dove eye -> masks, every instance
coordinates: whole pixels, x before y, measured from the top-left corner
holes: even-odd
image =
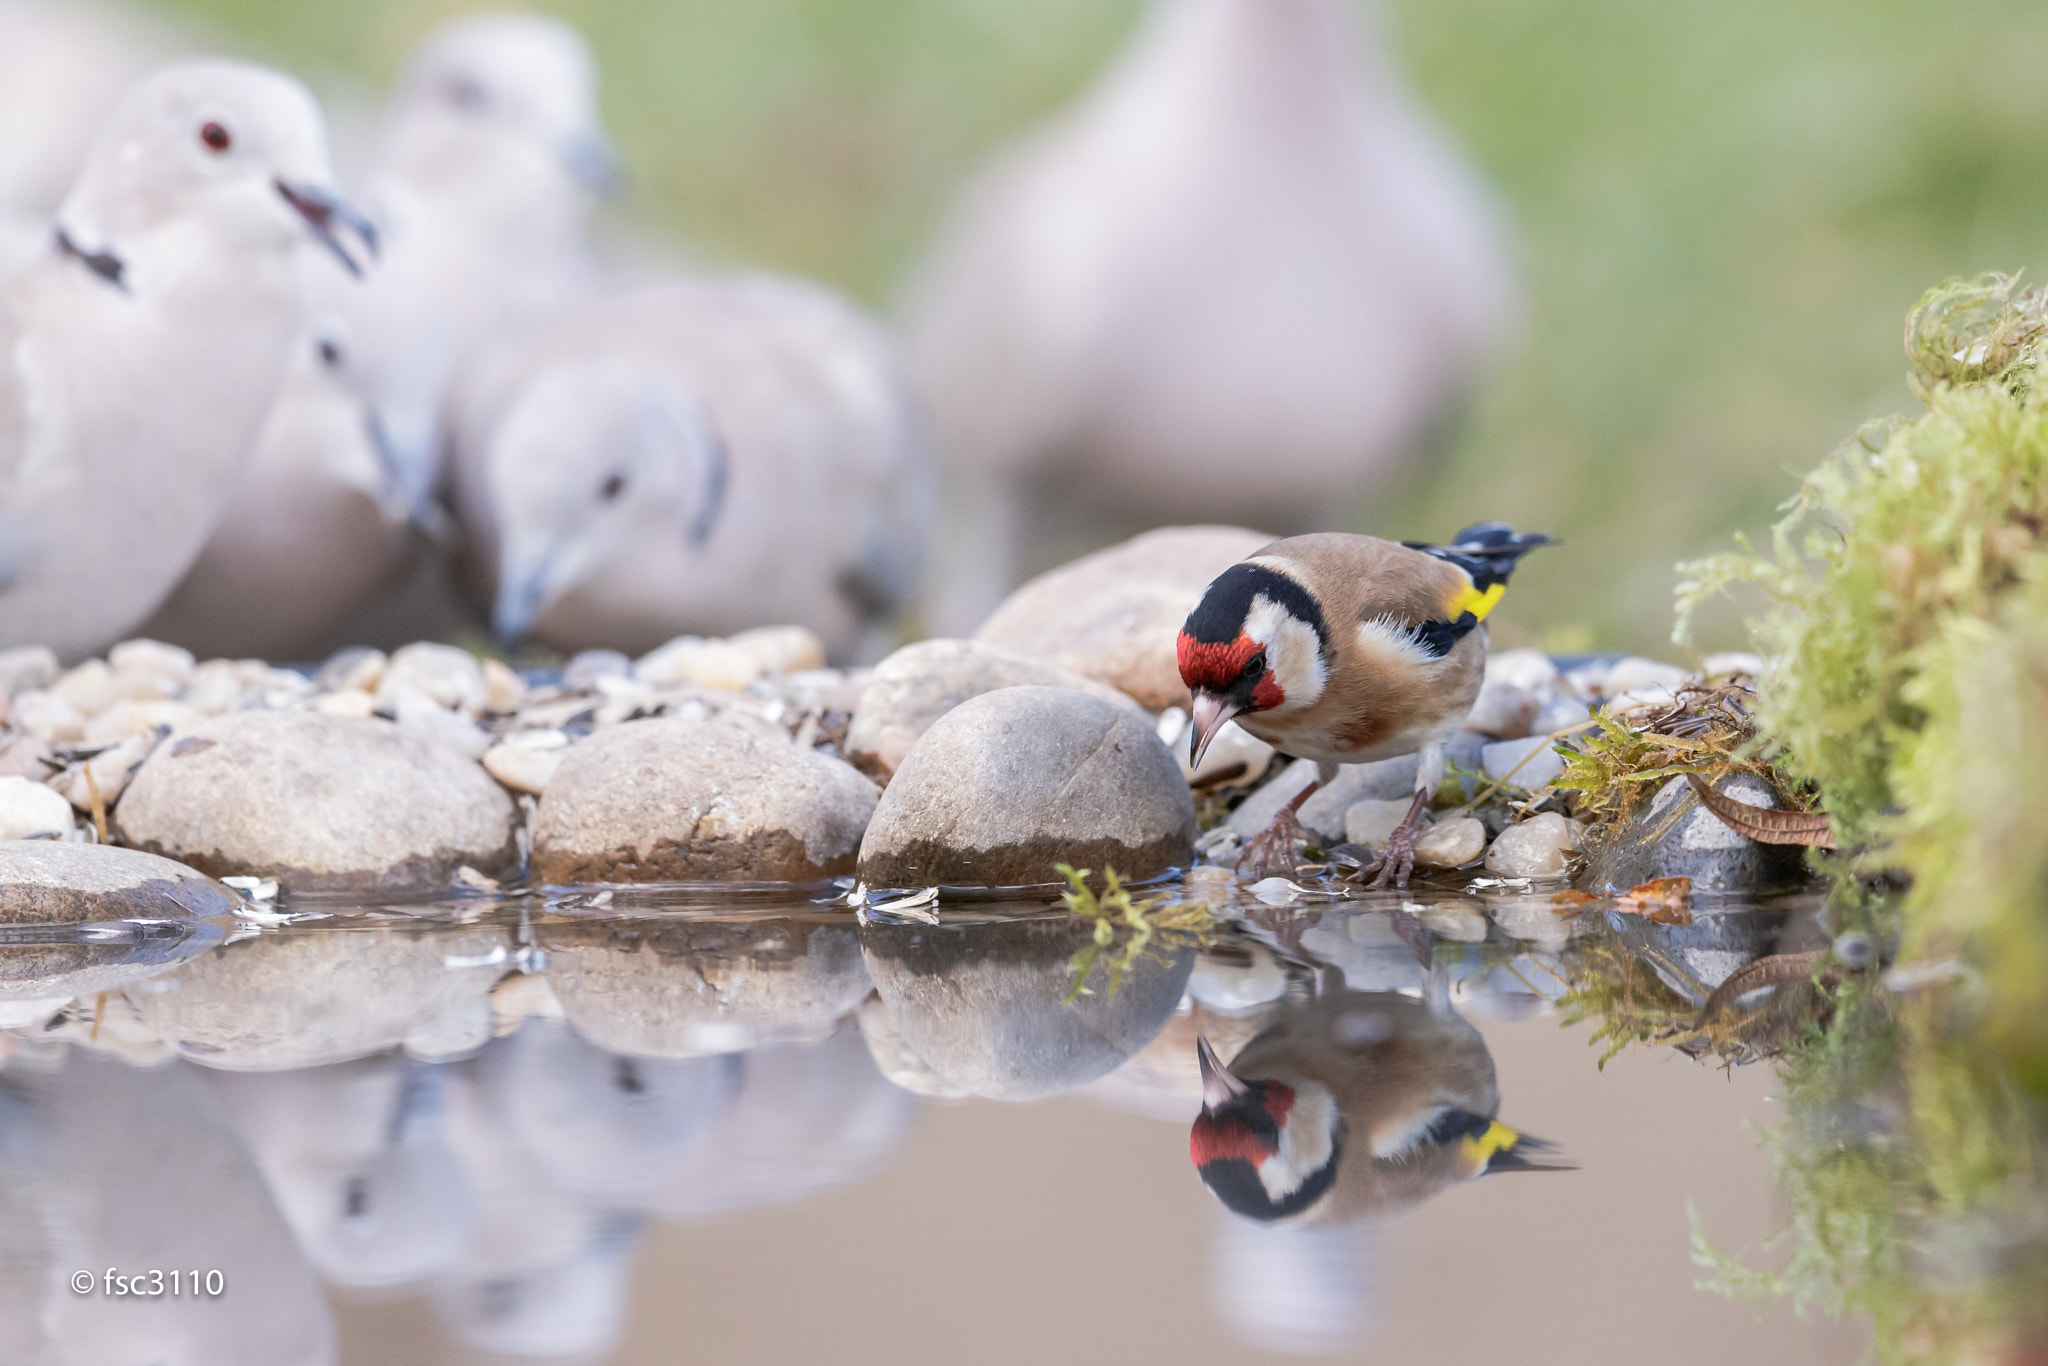
[[[614,473],[605,480],[600,489],[600,495],[603,500],[608,502],[616,499],[623,491],[627,482],[623,475]]]
[[[223,153],[231,148],[233,141],[230,131],[218,121],[207,121],[199,131],[199,138],[203,145],[215,153]]]
[[[321,339],[318,344],[318,354],[322,362],[329,367],[339,366],[342,361],[343,356],[340,346],[334,341],[327,339]]]
[[[443,90],[448,102],[456,108],[473,112],[481,109],[488,102],[486,92],[480,83],[465,75],[454,75],[445,81]]]

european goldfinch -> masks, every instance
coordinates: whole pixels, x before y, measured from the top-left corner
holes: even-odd
[[[1322,533],[1277,540],[1213,580],[1177,638],[1180,675],[1192,692],[1192,751],[1196,761],[1227,720],[1291,756],[1316,760],[1326,784],[1340,765],[1420,754],[1415,803],[1380,860],[1378,886],[1393,878],[1404,886],[1412,867],[1412,831],[1442,778],[1441,743],[1462,727],[1483,681],[1487,642],[1484,620],[1499,601],[1518,558],[1551,538],[1517,533],[1501,522],[1469,526],[1448,546],[1396,543],[1361,535]],[[1295,810],[1310,793],[1304,790],[1265,836],[1291,861]]]
[[[1204,1183],[1232,1212],[1262,1222],[1310,1223],[1354,1218],[1409,1206],[1459,1182],[1500,1170],[1558,1170],[1528,1159],[1550,1146],[1497,1121],[1499,1094],[1492,1060],[1478,1031],[1454,1013],[1397,993],[1339,990],[1287,1010],[1243,1047],[1227,1067],[1205,1039],[1197,1041],[1205,1103],[1191,1130],[1190,1155]]]

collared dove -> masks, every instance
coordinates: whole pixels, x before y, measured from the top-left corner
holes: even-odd
[[[585,235],[597,196],[611,188],[618,174],[596,104],[596,72],[589,50],[577,30],[555,18],[523,13],[492,13],[454,20],[431,37],[414,57],[394,96],[371,179],[373,199],[388,236],[387,264],[431,287],[447,311],[457,355],[511,327],[529,325],[595,295],[600,275]]]
[[[417,281],[383,264],[358,280],[326,254],[303,252],[311,311],[280,390],[212,538],[170,597],[141,629],[143,635],[184,645],[203,656],[311,658],[330,650],[349,623],[395,585],[426,543],[421,533],[439,515],[432,500],[438,465],[437,411],[451,359],[444,315]]]
[[[1392,465],[1508,326],[1514,291],[1498,222],[1476,179],[1412,101],[1376,43],[1361,45],[1341,0],[1160,0],[1135,45],[1073,111],[1002,158],[970,188],[907,294],[907,351],[948,477],[951,534],[941,556],[940,628],[969,631],[1015,576],[1015,547],[1032,512],[1143,523],[1222,521],[1292,532],[1339,526],[1357,496]]]
[[[97,130],[134,81],[187,45],[162,21],[119,5],[79,0],[0,0],[0,203],[49,215],[73,182]]]
[[[861,651],[863,638],[906,595],[917,568],[926,518],[926,450],[888,337],[834,295],[802,282],[759,275],[666,283],[579,309],[530,337],[480,357],[458,383],[450,402],[455,501],[468,538],[467,580],[505,638],[533,635],[562,650],[603,647],[641,652],[685,632],[720,634],[772,622],[809,626],[839,659]]]
[[[0,284],[0,644],[46,644],[68,659],[90,654],[129,632],[163,599],[206,542],[280,381],[304,310],[295,255],[308,235],[353,262],[339,232],[348,227],[369,244],[369,225],[334,194],[320,114],[309,93],[291,78],[238,62],[189,60],[164,67],[138,83],[110,118],[56,219],[58,247],[0,280]]]

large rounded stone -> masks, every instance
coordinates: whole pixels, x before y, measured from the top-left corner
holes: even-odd
[[[769,1043],[814,1041],[827,1036],[871,991],[852,924],[842,913],[830,919],[769,918],[733,921],[639,918],[553,924],[539,936],[547,955],[546,975],[569,1023],[587,1040],[610,1051],[638,1056],[677,1058],[739,1052]]]
[[[1031,1100],[1063,1092],[1107,1074],[1150,1042],[1173,1016],[1197,957],[1192,945],[1140,958],[1112,996],[1099,976],[1090,982],[1091,993],[1069,1001],[1073,953],[1093,942],[1091,925],[1073,916],[941,925],[872,924],[860,930],[869,971],[898,1036],[888,1047],[912,1052],[940,1092],[955,1091],[1003,1100]]]
[[[1193,526],[1156,529],[1048,572],[1015,590],[977,630],[976,639],[1030,657],[1049,661],[1122,690],[1153,710],[1188,705],[1188,692],[1180,680],[1176,650],[1177,633],[1211,581],[1273,540],[1270,535],[1237,527]]]
[[[572,748],[550,780],[534,821],[533,872],[546,883],[680,881],[817,881],[850,872],[879,793],[872,783],[842,761],[780,740],[710,720],[648,719],[608,727]]]
[[[1683,775],[1664,783],[1647,806],[1621,829],[1602,835],[1591,852],[1582,888],[1598,895],[1616,895],[1645,882],[1664,877],[1689,877],[1694,891],[1759,893],[1790,888],[1806,879],[1803,846],[1761,844],[1727,826],[1697,801]],[[1766,783],[1749,775],[1729,774],[1715,782],[1715,791],[1750,805],[1775,809],[1780,805]]]
[[[183,860],[210,875],[270,875],[290,890],[395,890],[444,884],[465,863],[493,876],[511,871],[517,859],[511,799],[476,761],[416,733],[379,719],[308,712],[244,711],[211,718],[157,749],[133,778],[116,811],[124,842]]]
[[[491,1037],[489,992],[508,969],[510,933],[499,925],[450,926],[421,922],[397,926],[289,929],[240,941],[126,990],[128,999],[151,1030],[182,1056],[208,1066],[230,1070],[279,1070],[347,1061],[402,1044],[435,1058],[478,1048]]]
[[[183,865],[152,855],[118,847],[37,840],[0,842],[0,1001],[55,1006],[73,997],[117,989],[205,951],[223,937],[223,919],[241,902],[231,890]],[[88,940],[65,933],[74,926],[117,921],[150,921]]]
[[[1038,685],[1075,688],[1136,712],[1143,710],[1129,695],[1057,664],[1020,655],[979,641],[939,639],[920,642],[896,651],[877,665],[849,724],[844,749],[850,761],[869,775],[886,782],[921,735],[940,717],[974,696],[1014,686]]]
[[[937,720],[913,748],[883,796],[860,848],[859,877],[874,887],[1035,885],[1059,881],[1056,863],[1101,870],[1111,866],[1128,879],[1147,878],[1190,859],[1196,824],[1193,801],[1177,763],[1148,724],[1129,711],[1088,694],[1063,688],[1015,687],[975,697]]]

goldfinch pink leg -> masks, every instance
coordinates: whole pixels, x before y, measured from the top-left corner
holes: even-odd
[[[1285,804],[1265,830],[1247,842],[1238,862],[1240,872],[1250,872],[1258,876],[1292,876],[1297,866],[1296,849],[1305,835],[1296,814],[1318,787],[1312,783]]]
[[[1430,793],[1418,791],[1408,812],[1401,823],[1390,836],[1385,849],[1376,865],[1378,872],[1370,886],[1375,889],[1387,886],[1390,879],[1395,887],[1405,889],[1408,885],[1414,864],[1413,836],[1430,798]]]

